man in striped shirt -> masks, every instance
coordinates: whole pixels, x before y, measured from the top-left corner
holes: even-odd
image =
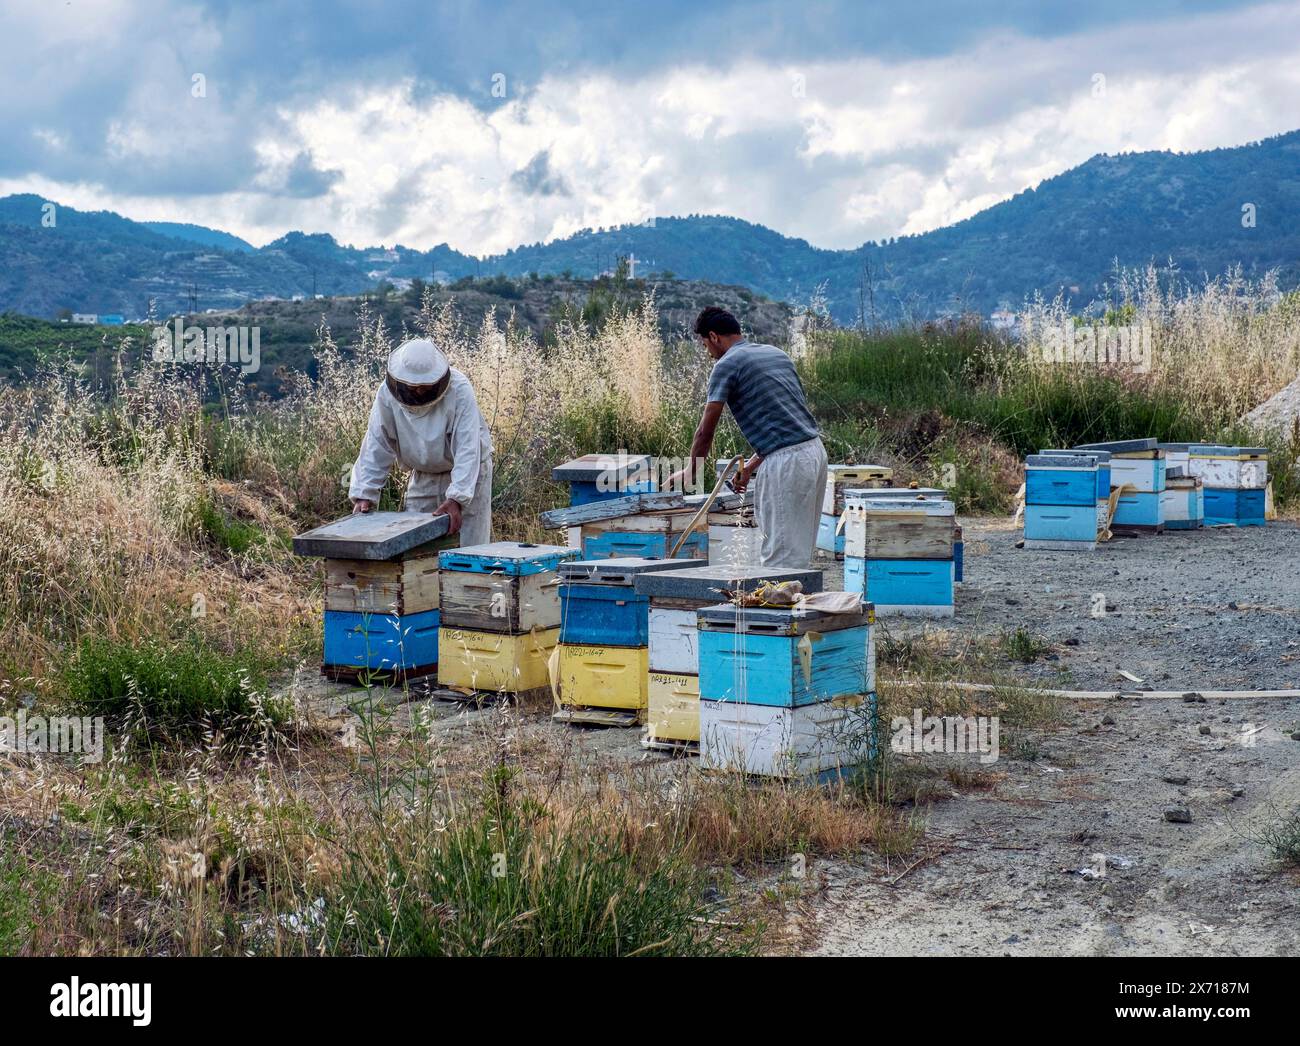
[[[777,347],[750,342],[743,336],[737,319],[725,309],[710,307],[702,310],[695,323],[695,333],[715,361],[709,383],[706,406],[693,440],[691,456],[694,469],[709,458],[716,429],[724,407],[728,407],[754,453],[742,466],[733,485],[742,492],[753,478],[756,522],[761,538],[760,566],[807,569],[812,561],[827,476],[827,456],[816,421],[809,410],[796,369],[788,355]],[[673,479],[683,478],[690,468]]]

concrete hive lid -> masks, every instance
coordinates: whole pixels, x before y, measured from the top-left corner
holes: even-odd
[[[644,472],[648,473],[651,466],[651,456],[643,454],[588,454],[556,466],[552,472],[553,479],[563,482],[597,482],[603,478],[614,483],[625,481],[631,476]]]
[[[648,572],[679,569],[682,560],[635,557],[612,557],[607,559],[570,561],[559,564],[557,574],[564,582],[631,586],[637,576]]]
[[[374,511],[354,514],[293,537],[293,551],[300,555],[340,559],[387,560],[447,535],[451,520],[447,516],[428,513]]]
[[[721,599],[721,589],[750,591],[764,581],[781,582],[799,580],[805,593],[821,592],[823,588],[823,576],[820,570],[801,570],[766,568],[759,566],[717,564],[683,569],[643,573],[635,579],[636,593],[660,599],[707,600],[715,601]]]
[[[721,631],[788,636],[800,635],[810,632],[828,632],[869,625],[871,618],[871,604],[863,602],[861,611],[854,614],[833,614],[796,608],[742,608],[729,603],[700,607],[696,614],[699,629],[707,631]]]

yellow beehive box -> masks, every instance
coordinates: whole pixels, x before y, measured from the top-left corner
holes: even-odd
[[[438,680],[443,685],[484,691],[516,693],[549,686],[548,659],[558,641],[559,628],[536,630],[518,635],[453,628],[441,628],[439,632],[438,661]]]
[[[576,644],[560,644],[558,675],[560,701],[564,707],[645,710],[647,703],[648,647],[591,646]]]
[[[698,675],[659,673],[651,672],[648,678],[648,720],[650,741],[665,741],[698,742],[700,734],[700,708]]]

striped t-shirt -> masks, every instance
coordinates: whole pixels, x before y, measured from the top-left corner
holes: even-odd
[[[736,342],[715,364],[710,377],[707,396],[708,402],[725,402],[746,439],[758,453],[765,456],[779,449],[816,438],[820,435],[818,426],[807,406],[802,386],[793,363],[787,354],[775,346],[745,341]]]

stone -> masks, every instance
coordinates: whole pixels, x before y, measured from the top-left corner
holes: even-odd
[[[1193,820],[1190,810],[1184,805],[1178,804],[1174,804],[1165,807],[1163,811],[1163,817],[1165,821],[1172,823],[1189,823]]]

